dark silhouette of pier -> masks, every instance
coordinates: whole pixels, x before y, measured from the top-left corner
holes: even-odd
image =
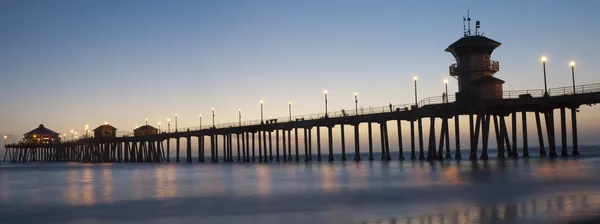
[[[449,73],[458,80],[458,92],[453,95],[445,93],[440,97],[429,97],[417,102],[417,80],[415,76],[415,103],[409,104],[384,106],[376,108],[347,110],[292,117],[291,112],[288,117],[264,120],[261,112],[261,120],[220,124],[213,124],[191,129],[184,129],[141,136],[128,136],[116,137],[113,133],[96,133],[96,138],[86,138],[75,141],[50,144],[39,144],[23,143],[6,145],[7,152],[4,158],[11,162],[155,162],[170,161],[171,139],[175,139],[176,163],[182,159],[180,144],[182,140],[186,141],[185,158],[187,163],[192,163],[192,137],[198,140],[197,156],[199,162],[205,162],[205,140],[210,140],[210,162],[234,162],[301,161],[299,150],[304,150],[304,161],[311,161],[314,155],[312,134],[316,131],[316,157],[319,162],[324,159],[334,162],[333,141],[341,141],[341,161],[351,160],[362,161],[360,150],[369,150],[368,160],[374,160],[373,124],[378,124],[381,141],[381,160],[392,160],[390,153],[388,127],[389,122],[397,122],[399,160],[410,159],[415,160],[488,159],[489,137],[495,137],[497,144],[497,158],[529,157],[532,153],[528,148],[527,125],[528,113],[534,115],[539,144],[539,156],[553,158],[559,156],[579,156],[577,133],[577,110],[582,105],[591,105],[600,102],[600,84],[575,85],[574,64],[572,64],[573,86],[548,89],[546,84],[544,89],[508,91],[503,90],[504,81],[493,76],[500,69],[499,62],[490,59],[493,50],[501,44],[478,33],[479,24],[474,36],[469,29],[464,36],[445,49],[454,56],[457,62],[449,67]],[[469,143],[470,151],[468,155],[461,155],[460,123],[459,116],[468,115],[469,138],[461,140]],[[345,142],[345,130],[348,126],[354,129],[354,151],[348,154]],[[360,149],[359,125],[368,126],[368,149]],[[557,153],[554,112],[560,112],[560,127],[561,149]],[[566,114],[569,109],[571,114],[572,152],[567,152],[567,125]],[[410,149],[403,149],[401,126],[410,125]],[[521,153],[517,148],[517,130],[519,122],[523,131]],[[327,131],[328,149],[321,149],[321,131]],[[454,148],[450,144],[450,120],[454,121]],[[428,118],[430,126],[426,139],[422,122]],[[333,138],[333,129],[338,125],[341,130],[339,140]],[[404,158],[403,150],[410,150],[410,158]],[[546,81],[545,56],[542,61]],[[441,121],[441,130],[436,130],[436,124]],[[510,120],[512,130],[507,130],[507,124]],[[548,146],[544,146],[544,138],[548,139]],[[428,148],[424,148],[424,140],[428,141]],[[301,134],[305,143],[298,142]],[[491,127],[496,135],[490,136]],[[521,113],[521,122],[516,116]]]
[[[180,140],[185,140],[188,147],[184,150],[186,162],[192,162],[192,138],[196,138],[198,142],[197,154],[198,162],[204,162],[204,141],[208,139],[210,143],[210,162],[219,162],[219,157],[223,162],[286,161],[301,161],[299,150],[305,151],[302,160],[310,161],[315,153],[311,147],[314,140],[311,135],[316,131],[316,157],[319,161],[323,159],[334,162],[333,141],[341,141],[341,160],[346,161],[349,155],[356,161],[361,161],[360,150],[368,150],[369,154],[368,160],[374,160],[373,125],[378,123],[381,135],[381,150],[382,160],[391,160],[387,124],[395,121],[398,125],[398,142],[399,160],[410,159],[429,160],[460,159],[467,158],[471,160],[488,159],[490,129],[494,127],[497,146],[497,158],[529,157],[533,153],[537,153],[540,157],[575,156],[579,156],[577,137],[577,110],[582,105],[592,105],[600,102],[600,83],[579,86],[569,87],[549,89],[547,96],[542,90],[508,91],[502,92],[503,98],[463,102],[455,101],[453,97],[449,97],[448,102],[442,97],[431,97],[420,101],[415,105],[395,105],[390,113],[388,106],[363,110],[339,112],[274,119],[267,122],[253,121],[205,126],[195,129],[176,130],[172,132],[138,137],[128,136],[109,138],[86,138],[75,141],[52,144],[7,144],[5,159],[11,162],[154,162],[170,161],[170,139],[175,139],[176,162],[180,162],[181,156]],[[540,145],[538,152],[528,152],[527,120],[533,112]],[[470,155],[462,155],[459,149],[461,144],[459,124],[461,115],[467,115],[469,124],[469,138],[462,141],[469,141]],[[354,151],[349,154],[346,147],[344,129],[348,126],[354,129]],[[360,149],[359,124],[368,126],[368,149]],[[410,149],[403,149],[401,126],[407,122],[410,126]],[[569,109],[571,114],[572,152],[567,151],[566,113]],[[562,145],[557,153],[554,111],[560,112],[560,134]],[[327,154],[322,152],[320,131],[327,130],[328,140]],[[523,130],[522,151],[517,150],[517,129],[519,122]],[[449,130],[450,120],[454,121],[454,147],[449,144]],[[430,126],[427,140],[425,137],[421,123],[425,119],[430,119]],[[333,139],[333,129],[336,125],[341,127],[340,140]],[[403,150],[410,150],[410,158],[403,158]],[[506,123],[509,118],[512,123],[512,130],[508,131]],[[436,121],[442,122],[442,128],[436,132]],[[424,149],[424,139],[429,141],[428,148]],[[304,143],[299,142],[299,134],[303,135]],[[548,146],[543,145],[544,138],[548,138]],[[517,121],[517,113],[521,113],[521,121]],[[235,139],[237,148],[232,148]]]

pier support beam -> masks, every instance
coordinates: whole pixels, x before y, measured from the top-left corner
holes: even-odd
[[[333,141],[332,126],[328,126],[328,133],[329,157],[329,161],[332,162],[334,161],[333,150]]]
[[[482,121],[483,119],[484,121],[484,115],[477,115],[476,120],[474,125],[473,122],[473,114],[470,114],[469,117],[470,129],[470,133],[471,149],[469,159],[474,161],[478,159],[477,150],[478,146],[480,129]]]
[[[192,156],[191,141],[191,137],[187,137],[186,140],[186,162],[191,163],[192,161]]]
[[[509,138],[508,130],[506,124],[504,116],[500,116],[499,118],[500,120],[501,130],[503,138],[503,139],[500,140],[504,140],[507,153],[508,156],[511,156],[513,153],[511,148],[511,144]]]
[[[283,161],[286,162],[287,162],[287,149],[286,144],[287,146],[286,141],[286,130],[282,130],[282,141],[283,145],[282,143],[283,149],[282,147],[283,157]]]
[[[317,161],[322,161],[321,144],[321,140],[320,127],[318,126],[316,127],[317,147]]]
[[[445,159],[452,159],[450,149],[449,138],[450,140],[449,127],[449,123],[448,118],[445,118],[444,120],[445,138],[446,143],[445,144],[446,148],[446,152]]]
[[[279,162],[280,160],[280,156],[279,139],[279,130],[275,129],[274,132],[275,130],[276,146],[275,144],[276,152],[276,161]]]
[[[379,123],[380,131],[381,155],[381,159],[382,161],[385,160],[386,151],[385,148],[385,140],[386,136],[384,128],[384,124],[383,123]]]
[[[549,146],[549,155],[552,159],[553,158],[557,157],[556,150],[555,135],[554,118],[554,114],[552,109],[544,114],[545,116],[546,126],[548,138]]]
[[[299,154],[298,137],[298,128],[294,128],[295,134],[295,160],[297,163],[300,159],[299,158]]]
[[[498,116],[496,115],[492,115],[493,117],[495,132],[496,136],[497,148],[497,158],[502,159],[506,158],[505,157],[504,146],[504,138],[502,129],[498,121]],[[487,155],[487,148],[483,150],[486,152]]]
[[[454,118],[455,136],[455,160],[460,160],[462,159],[461,150],[460,138],[459,123],[459,116],[457,113]]]
[[[564,157],[568,156],[567,147],[567,141],[566,122],[566,108],[562,107],[560,108],[561,128],[561,156]]]
[[[539,142],[539,155],[540,157],[544,157],[547,156],[544,146],[543,134],[541,124],[540,114],[539,112],[535,112],[536,125],[537,129],[538,136]]]
[[[482,128],[482,153],[480,159],[486,160],[489,158],[488,155],[488,147],[490,120],[490,115],[482,115],[480,119],[483,127]],[[494,119],[496,122],[496,118],[494,115]]]
[[[576,107],[572,107],[574,108],[571,108],[571,113],[572,125],[571,123],[572,129],[572,147],[573,147],[572,151],[572,155],[575,156],[580,156],[580,154],[578,148],[578,143],[577,124],[577,114],[576,114],[578,109]]]
[[[358,162],[359,161],[361,161],[360,153],[359,134],[359,124],[361,123],[358,123],[354,124],[354,133],[355,147],[354,160]]]
[[[309,161],[308,156],[309,156],[308,147],[309,143],[308,142],[308,135],[309,129],[307,128],[305,128],[303,129],[304,133],[304,161],[307,162]]]
[[[292,161],[292,150],[291,141],[292,143],[291,138],[291,129],[289,129],[288,132],[288,141],[287,139],[288,143],[288,161]]]
[[[261,132],[263,131],[258,131],[258,154],[259,160],[257,161],[261,162],[263,161],[262,150],[263,152],[262,147],[262,135],[263,135],[265,134]]]
[[[180,139],[178,136],[176,139],[176,162],[179,163],[180,161]]]
[[[386,161],[390,161],[391,160],[389,144],[389,138],[387,126],[387,122],[384,122],[383,125],[383,132],[385,139],[385,159]]]
[[[241,160],[241,152],[240,137],[240,133],[238,133],[236,134],[236,138],[237,154],[237,161],[240,162]]]
[[[219,148],[218,145],[218,136],[219,138],[218,134],[215,134],[214,142],[215,146],[214,153],[215,157],[215,161],[213,162],[217,163],[219,162],[218,149]]]
[[[528,135],[527,126],[527,118],[526,111],[522,111],[521,113],[522,119],[522,135],[523,141],[522,139],[523,145],[523,157],[527,157],[526,158],[530,156],[529,154],[528,145],[528,140],[527,133]]]
[[[256,161],[255,154],[255,132],[252,132],[251,135],[251,141],[252,147],[251,145],[252,150],[252,154],[251,158],[252,162],[255,162]]]
[[[427,158],[426,156],[427,161],[431,161],[435,159],[436,157],[436,140],[435,135],[436,137],[435,130],[435,124],[436,118],[434,117],[430,117],[429,143],[428,145]]]
[[[419,148],[419,160],[424,160],[425,158],[424,153],[423,136],[422,122],[422,118],[419,118],[418,121],[418,130]]]
[[[346,157],[345,142],[345,133],[344,126],[346,125],[342,124],[340,125],[341,131],[341,141],[342,157],[342,161],[346,161]]]
[[[312,127],[308,129],[308,154],[307,159],[308,161],[312,161]]]
[[[401,125],[401,121],[399,118],[397,121],[397,132],[398,138],[399,156],[398,160],[403,160],[405,159],[403,153],[402,133]]]
[[[165,139],[167,140],[167,151],[166,149],[167,153],[167,162],[170,162],[170,138]]]
[[[272,131],[270,131],[268,132],[269,144],[269,161],[273,161],[273,157],[272,144]]]
[[[416,158],[416,151],[415,142],[415,135],[414,120],[411,120],[410,123],[410,131],[411,149],[411,154],[410,158],[411,160],[415,160]]]
[[[373,150],[372,127],[372,122],[368,122],[368,142],[369,152],[369,156],[368,160],[370,161],[374,160],[373,154]]]
[[[518,157],[517,144],[517,113],[513,111],[511,117],[513,118],[511,119],[512,125],[512,144],[511,157],[516,158]]]
[[[263,135],[263,162],[267,162],[268,161],[267,146],[267,134],[265,130],[262,135]]]

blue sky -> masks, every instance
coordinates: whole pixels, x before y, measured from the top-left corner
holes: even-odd
[[[577,83],[599,83],[600,79],[594,72],[598,69],[598,55],[595,40],[600,39],[596,1],[369,1],[150,1],[77,1],[58,0],[54,1],[0,1],[0,93],[1,97],[0,134],[20,135],[42,123],[59,133],[82,128],[86,124],[95,127],[107,120],[121,131],[129,131],[149,118],[151,124],[166,123],[166,118],[178,114],[180,127],[197,126],[199,113],[205,114],[207,124],[211,108],[217,108],[216,123],[237,121],[237,110],[242,108],[244,120],[260,119],[259,99],[265,100],[265,117],[287,116],[287,101],[293,101],[295,115],[323,112],[322,90],[329,90],[329,111],[353,107],[353,92],[359,92],[360,106],[365,107],[412,102],[412,76],[419,75],[419,98],[442,95],[444,78],[448,78],[448,66],[454,62],[452,55],[443,51],[447,46],[462,36],[462,18],[470,8],[472,20],[481,20],[485,35],[502,43],[491,58],[500,61],[500,72],[495,76],[506,81],[504,90],[544,88],[539,57],[548,56],[548,86],[553,87],[570,85],[569,60],[577,61]],[[599,109],[584,108],[580,117],[582,130],[595,133]],[[456,82],[450,78],[450,92],[456,91]]]

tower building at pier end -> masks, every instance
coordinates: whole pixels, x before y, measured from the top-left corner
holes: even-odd
[[[468,15],[467,18],[463,18],[464,28],[464,32],[463,37],[453,43],[444,50],[450,52],[454,57],[457,62],[449,67],[449,74],[457,79],[458,83],[458,92],[456,96],[457,102],[467,102],[475,100],[501,99],[504,81],[495,77],[494,74],[499,71],[499,62],[491,59],[491,55],[495,49],[501,45],[501,43],[486,37],[480,31],[480,21],[476,21],[475,33],[471,33],[471,19]]]

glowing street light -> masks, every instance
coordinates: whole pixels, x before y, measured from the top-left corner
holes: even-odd
[[[328,104],[327,95],[328,91],[326,90],[324,90],[323,93],[324,93],[325,103],[325,117],[328,117],[327,102]]]
[[[576,93],[575,88],[575,75],[574,71],[575,63],[576,62],[572,61],[570,63],[572,75],[573,90],[573,94],[575,94]]]
[[[161,122],[158,122],[158,133],[160,133],[161,127]]]
[[[415,99],[415,106],[419,107],[418,106],[417,89],[417,83],[418,77],[416,76],[413,77],[414,83]]]
[[[447,104],[449,102],[448,97],[448,79],[444,79],[445,89],[445,98]]]
[[[357,100],[358,93],[356,92],[354,92],[355,104],[355,115],[358,115],[357,105],[358,103],[358,98]]]
[[[145,125],[148,125],[148,118],[145,118]]]
[[[104,124],[107,125],[108,125],[108,121],[105,121]]]
[[[74,140],[74,130],[72,129],[70,130],[71,134],[71,139]],[[35,136],[34,137],[35,139]]]
[[[3,136],[4,140],[4,145],[6,145],[7,140],[7,136],[5,135]]]
[[[548,95],[547,89],[547,85],[546,70],[546,65],[547,57],[543,56],[542,58],[541,56],[541,60],[543,65],[544,84],[545,89],[544,96],[546,96]]]

